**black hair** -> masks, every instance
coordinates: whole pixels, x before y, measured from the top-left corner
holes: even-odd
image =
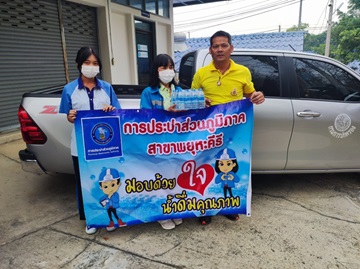
[[[92,55],[94,55],[98,62],[99,66],[99,70],[101,70],[102,66],[101,61],[97,53],[90,47],[82,47],[78,50],[75,62],[77,63],[77,67],[80,73],[81,73],[81,67],[84,62]]]
[[[164,54],[158,54],[155,58],[153,63],[152,68],[150,72],[149,79],[149,85],[153,88],[157,87],[160,83],[158,69],[160,67],[167,67],[169,64],[172,65],[175,69],[175,65],[173,60],[170,55]],[[176,84],[174,78],[170,83],[172,84]]]
[[[211,36],[210,41],[210,47],[211,47],[213,43],[213,39],[216,37],[226,37],[228,39],[228,43],[231,45],[232,45],[231,36],[229,33],[221,30],[219,31],[218,31]]]
[[[231,159],[232,163],[235,163],[236,164],[231,171],[235,173],[237,173],[238,169],[238,163],[236,159],[232,160]],[[219,173],[222,171],[218,168],[219,164],[219,160],[216,160],[215,165],[215,170],[218,174]]]

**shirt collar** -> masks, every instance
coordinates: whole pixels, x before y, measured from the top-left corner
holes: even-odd
[[[160,83],[159,90],[161,92],[169,92],[170,94],[170,90],[164,86],[164,85]],[[172,83],[170,87],[172,91],[173,91],[175,87]]]
[[[170,87],[171,89],[171,91],[160,83],[159,93],[163,98],[163,109],[167,110],[171,105],[171,98],[172,94],[171,92],[172,90],[173,92],[175,87],[172,83]]]
[[[228,70],[229,72],[234,70],[235,66],[235,62],[231,59],[229,60],[230,62],[230,66]],[[213,59],[212,62],[210,64],[210,71],[217,71],[219,70],[215,67]]]
[[[86,87],[85,87],[81,78],[81,75],[78,79],[78,89],[86,89]],[[101,87],[100,88],[100,83],[98,79],[97,78],[96,76],[95,78],[96,84],[94,88],[95,89],[100,89]]]

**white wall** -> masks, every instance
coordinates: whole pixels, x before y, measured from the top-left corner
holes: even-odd
[[[106,7],[99,7],[101,8],[97,8],[97,14],[98,22],[103,22],[98,24],[98,33],[99,47],[99,51],[102,62],[103,67],[102,68],[102,78],[107,81],[111,81],[111,57],[110,38],[109,31],[107,30],[109,26],[108,11]],[[108,22],[107,23],[103,23],[104,22]]]
[[[100,53],[103,66],[103,79],[113,84],[138,84],[137,71],[134,22],[135,18],[149,21],[155,23],[156,41],[156,54],[162,53],[166,53],[173,56],[173,29],[172,10],[170,10],[170,19],[150,14],[150,18],[142,17],[140,9],[139,10],[113,3],[109,0],[102,0],[98,1],[92,0],[71,0],[72,2],[97,7],[98,23],[98,32]],[[170,4],[172,7],[172,0]]]
[[[165,53],[168,54],[173,57],[173,49],[172,51],[173,43],[173,36],[170,28],[169,25],[161,23],[157,23],[156,26],[157,32],[156,30],[157,48],[157,54],[161,53]]]
[[[112,79],[112,84],[137,84],[136,54],[135,41],[135,33],[133,11],[131,8],[127,8],[116,4],[112,4],[111,12],[112,48],[114,61],[111,67]]]

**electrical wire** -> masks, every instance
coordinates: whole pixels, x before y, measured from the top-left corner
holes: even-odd
[[[191,10],[179,11],[178,10],[184,9],[188,9],[190,6],[183,6],[177,7],[173,9],[176,14],[176,15],[180,15],[185,14],[187,15],[195,12],[208,10],[213,9],[218,9],[219,7],[228,6],[234,4],[238,4],[238,3],[247,1],[249,0],[241,0],[235,1],[231,0],[233,1],[225,1],[226,3],[221,4],[211,5],[211,3],[208,3],[209,6],[205,7],[203,7],[203,3],[197,10],[197,6],[196,5],[192,6],[191,7]],[[265,0],[268,1],[270,0]],[[212,4],[214,4],[213,2]]]
[[[215,9],[214,13],[215,12],[219,13],[217,12],[222,9],[220,8],[226,6],[228,10],[233,11],[235,7],[236,8],[237,8],[239,3],[244,1],[245,0],[242,0],[238,1],[232,1],[228,3],[221,5],[214,5],[214,3],[211,7],[198,9],[194,9],[184,12],[179,12],[181,13],[176,12],[176,8],[174,8],[174,14],[177,15],[186,14],[187,16],[192,13],[201,12],[203,13],[205,9],[206,10],[211,9]],[[251,4],[247,6],[244,6],[244,9],[245,8],[258,5],[264,3],[271,1],[274,1],[272,0],[263,0],[265,1],[254,3],[256,4]],[[221,13],[226,15],[226,12],[223,12]],[[210,2],[209,5],[211,5]],[[187,19],[184,20],[187,21]]]
[[[314,28],[317,28],[319,24],[320,19],[323,18],[323,22],[322,22],[320,27],[323,28],[324,28],[324,25],[326,22],[325,23],[326,19],[326,13],[329,3],[330,0],[328,0],[328,1],[319,18]],[[325,27],[326,29],[326,26]]]
[[[203,25],[200,27],[195,27],[194,29],[194,21],[190,26],[189,24],[189,28],[191,25],[190,32],[194,32],[206,29],[207,28],[214,27],[225,24],[241,20],[259,15],[265,13],[273,11],[284,7],[298,3],[300,1],[296,0],[297,1],[291,0],[293,1],[277,1],[277,5],[272,4],[271,7],[267,6],[267,10],[259,12],[259,10],[264,10],[264,7],[260,8],[260,7],[251,11],[240,12],[239,14],[243,15],[250,14],[256,12],[258,12],[257,13],[243,17],[235,19],[236,20],[231,20],[223,22],[218,22],[224,20],[222,19],[218,19],[215,23],[212,19],[213,24],[207,25]],[[186,26],[178,27],[178,25],[175,25],[175,29],[181,28],[186,28]],[[181,31],[189,32],[189,30],[183,30]],[[204,22],[199,22],[200,24],[204,24]],[[229,18],[224,18],[227,19]]]
[[[234,15],[220,18],[219,17],[206,20],[198,21],[196,22],[192,21],[191,23],[187,24],[180,25],[176,24],[174,28],[184,28],[188,27],[195,28],[193,27],[200,24],[203,25],[209,22],[213,24],[210,27],[216,26],[220,24],[224,24],[236,21],[255,16],[285,7],[289,5],[297,3],[299,1],[280,1],[282,2],[277,2],[277,5],[272,4],[274,5],[264,7],[264,6],[248,11],[243,11]],[[243,17],[238,18],[234,20],[227,20],[235,16],[239,16],[242,15]],[[205,26],[204,26],[200,29],[209,27],[209,25]],[[245,16],[248,14],[252,14],[253,15]],[[198,29],[200,28],[196,28],[194,29]]]
[[[195,20],[189,20],[188,19],[186,23],[176,22],[175,28],[176,27],[180,28],[181,27],[192,26],[192,27],[197,24],[201,24],[209,22],[214,22],[214,20],[222,21],[233,17],[250,14],[263,10],[269,9],[274,10],[281,8],[287,4],[293,3],[294,4],[299,2],[299,0],[276,0],[271,3],[246,10],[246,8],[257,5],[264,2],[268,2],[269,1],[265,1],[247,6],[245,6],[240,12],[236,10],[235,14],[233,11],[227,13],[222,12],[221,14],[214,16],[212,15],[208,16],[204,16],[199,20],[193,19]],[[280,8],[275,8],[275,7],[279,7]]]

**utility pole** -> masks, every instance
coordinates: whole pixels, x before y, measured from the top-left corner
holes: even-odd
[[[329,16],[328,20],[327,31],[325,47],[325,56],[329,57],[330,51],[330,45],[331,33],[332,23],[333,5],[333,0],[330,0],[329,9]]]
[[[300,0],[300,4],[299,15],[298,27],[298,31],[302,30],[301,29],[301,27],[302,21],[301,23],[302,11],[302,0]]]

